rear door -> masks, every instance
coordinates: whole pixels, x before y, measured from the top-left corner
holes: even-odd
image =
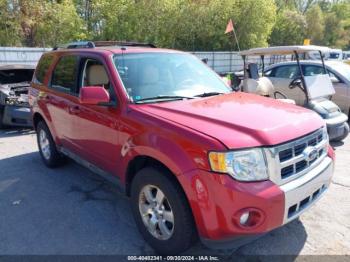
[[[339,106],[344,113],[348,114],[349,111],[350,101],[348,94],[349,90],[348,86],[333,72],[331,70],[327,69],[327,71],[332,81],[333,86],[335,90],[335,94],[333,95],[331,100]],[[324,74],[323,67],[320,65],[303,65],[303,71],[305,76],[311,76],[320,74]]]
[[[69,149],[74,149],[72,141],[72,126],[76,116],[75,112],[78,99],[74,93],[78,84],[78,74],[79,57],[75,55],[65,55],[59,59],[53,70],[49,84],[49,91],[45,97],[48,111],[51,118],[51,122],[62,145]]]

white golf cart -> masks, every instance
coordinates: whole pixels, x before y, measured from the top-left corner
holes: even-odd
[[[330,140],[337,141],[343,140],[349,134],[348,116],[341,112],[337,105],[330,100],[331,96],[335,93],[331,80],[326,70],[323,57],[330,49],[326,47],[314,46],[278,46],[266,48],[256,48],[240,52],[244,62],[244,77],[241,86],[242,91],[275,98],[283,101],[289,103],[297,104],[310,109],[318,113],[326,122]],[[277,91],[271,81],[264,75],[265,59],[275,58],[278,56],[282,56],[289,59],[296,59],[299,71],[292,77],[292,81],[289,84],[289,89],[292,90],[296,88],[300,89],[305,98],[298,101],[288,99],[288,92],[284,93]],[[319,52],[323,67],[324,73],[310,76],[304,76],[302,68],[299,60],[303,58],[311,51],[315,51]],[[262,74],[260,77],[257,63],[248,63],[248,56],[258,57],[261,61],[262,68],[261,69]]]

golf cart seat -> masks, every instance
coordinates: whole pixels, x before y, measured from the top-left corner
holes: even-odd
[[[260,77],[259,75],[258,68],[257,64],[253,63],[249,63],[247,71],[248,75],[248,78],[244,79],[243,86],[243,91],[245,92],[257,94],[262,96],[273,97],[278,100],[288,103],[292,104],[296,104],[295,100],[285,98],[281,99],[277,99],[275,95],[279,94],[284,97],[286,96],[275,90],[275,88],[270,79],[266,77]]]

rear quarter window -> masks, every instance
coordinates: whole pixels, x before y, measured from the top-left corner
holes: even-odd
[[[33,81],[36,83],[42,84],[50,66],[53,60],[53,56],[47,55],[46,55],[42,57],[39,62],[36,69],[35,74]]]

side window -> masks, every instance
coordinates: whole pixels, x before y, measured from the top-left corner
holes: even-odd
[[[300,75],[299,73],[299,69],[297,65],[291,65],[289,66],[282,66],[275,68],[274,75],[274,77],[279,78],[294,79]]]
[[[311,65],[305,65],[304,64],[303,69],[304,76],[312,76],[322,74],[324,74],[323,67],[319,66]]]
[[[84,86],[100,86],[105,88],[108,92],[112,101],[116,101],[115,91],[113,89],[106,70],[104,66],[100,61],[93,59],[88,58],[88,59],[83,60],[81,64],[82,66],[82,71],[80,75],[80,82],[79,89],[77,93],[79,93],[80,88]]]
[[[110,83],[108,75],[102,63],[96,60],[92,59],[86,59],[83,68],[82,81],[81,85],[84,86],[101,86],[108,90],[110,89]]]
[[[50,66],[53,61],[53,56],[48,55],[44,55],[40,60],[36,68],[35,75],[33,80],[35,83],[42,84]]]
[[[76,90],[77,82],[77,69],[78,57],[74,56],[65,56],[60,59],[53,72],[52,78],[51,81],[51,87],[59,89],[65,92],[73,92]]]

